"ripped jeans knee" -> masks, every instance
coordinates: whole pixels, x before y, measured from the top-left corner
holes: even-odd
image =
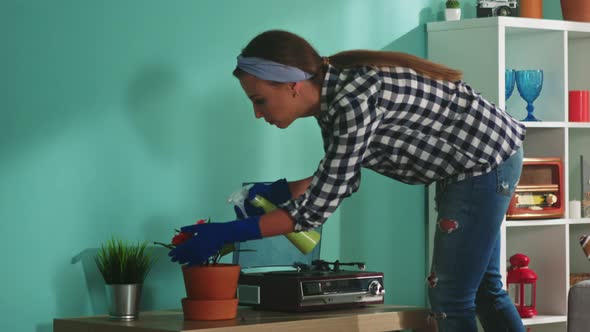
[[[464,275],[461,269],[454,268],[447,266],[438,266],[434,260],[429,274],[426,278],[427,289],[430,302],[429,324],[436,324],[440,331],[444,332],[449,331],[456,331],[467,332],[476,331],[476,307],[475,305],[476,293],[475,289],[467,286],[470,283],[462,278]]]
[[[459,222],[453,219],[443,218],[442,218],[437,221],[437,224],[438,230],[444,233],[449,234],[459,228]]]
[[[428,325],[431,325],[442,320],[445,320],[447,317],[446,313],[442,312],[436,312],[430,311],[427,320],[428,318]]]

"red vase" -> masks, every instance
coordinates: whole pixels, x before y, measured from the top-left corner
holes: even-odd
[[[232,264],[213,264],[215,265],[196,266],[188,267],[182,265],[182,269],[187,297],[182,299],[182,304],[184,316],[186,320],[217,320],[232,319],[236,317],[237,313],[237,306],[238,302],[236,296],[237,285],[240,272],[240,266]]]
[[[590,22],[590,1],[586,0],[561,0],[561,4],[562,12],[564,20],[573,21],[586,22]]]

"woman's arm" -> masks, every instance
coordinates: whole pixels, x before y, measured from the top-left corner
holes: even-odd
[[[294,221],[290,215],[284,210],[279,208],[269,213],[260,216],[259,225],[262,237],[268,237],[278,235],[286,234],[290,233],[294,231]]]
[[[276,210],[261,216],[259,223],[261,234],[264,237],[286,234],[293,232],[295,223],[292,217],[283,209],[276,209]],[[312,180],[313,176],[296,181],[288,182],[288,185],[292,198],[296,198],[304,194]]]
[[[293,199],[297,198],[305,193],[305,192],[309,186],[314,176],[310,176],[310,177],[295,181],[289,182],[288,183],[289,189],[291,193],[291,195]]]

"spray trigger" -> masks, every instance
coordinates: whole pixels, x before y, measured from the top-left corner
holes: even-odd
[[[248,216],[245,209],[245,202],[248,197],[249,190],[251,186],[252,185],[246,185],[234,192],[228,197],[227,201],[232,204],[236,206],[241,212],[244,217],[245,218],[249,217]]]

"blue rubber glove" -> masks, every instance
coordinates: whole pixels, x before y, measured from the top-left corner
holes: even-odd
[[[277,206],[291,199],[291,194],[286,179],[281,179],[271,183],[255,183],[249,190],[248,197],[244,203],[245,210],[248,217],[253,216],[259,216],[265,213],[263,209],[253,206],[250,202],[256,195],[260,195],[272,203]],[[237,218],[242,219],[245,217],[240,209],[236,205],[234,208]]]
[[[180,264],[197,265],[205,263],[208,258],[216,254],[225,244],[239,242],[261,238],[261,234],[259,226],[259,217],[256,216],[245,219],[222,223],[209,223],[190,225],[181,228],[181,232],[194,234],[193,237],[171,250],[169,254],[173,262],[179,262]]]

